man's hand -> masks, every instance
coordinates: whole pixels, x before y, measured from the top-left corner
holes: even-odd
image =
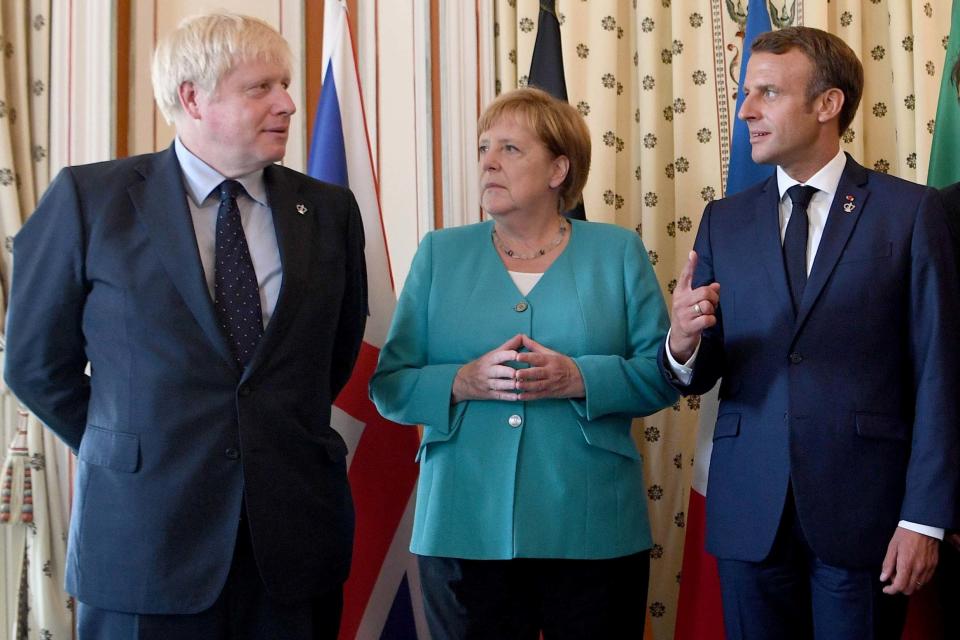
[[[501,345],[459,369],[453,383],[451,403],[475,399],[507,400],[514,401],[518,399],[515,389],[516,385],[515,378],[516,370],[502,363],[517,360],[518,350],[523,346],[523,336],[519,333]]]
[[[526,335],[522,335],[522,343],[529,351],[519,353],[516,360],[530,364],[529,368],[516,370],[516,389],[520,391],[519,400],[530,401],[545,398],[580,398],[584,396],[585,390],[581,373],[575,362],[569,357],[547,348]]]
[[[713,283],[691,290],[692,279],[697,263],[697,255],[695,251],[691,251],[687,262],[680,274],[673,296],[669,346],[671,354],[678,363],[685,363],[690,359],[699,343],[702,331],[717,324],[716,311],[719,304],[720,283]]]
[[[883,592],[891,595],[899,593],[910,595],[927,583],[932,577],[938,561],[939,540],[898,526],[890,542],[882,565],[881,582],[892,581],[883,588]]]
[[[956,531],[948,531],[945,537],[945,541],[954,549],[960,552],[960,532]]]

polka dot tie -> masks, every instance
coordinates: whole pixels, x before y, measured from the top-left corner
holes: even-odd
[[[215,308],[219,321],[237,362],[243,368],[248,363],[263,332],[262,313],[257,279],[244,233],[236,198],[245,192],[241,184],[233,180],[225,180],[219,187],[220,203],[216,225],[215,272]]]

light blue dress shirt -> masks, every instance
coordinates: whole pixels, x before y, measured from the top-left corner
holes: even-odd
[[[268,323],[276,305],[282,281],[282,265],[273,220],[272,211],[269,206],[262,169],[235,179],[243,185],[247,195],[238,198],[241,220],[258,282],[264,328]],[[178,137],[175,141],[175,150],[182,172],[199,253],[211,299],[214,295],[215,234],[219,200],[217,189],[226,178],[187,149]]]

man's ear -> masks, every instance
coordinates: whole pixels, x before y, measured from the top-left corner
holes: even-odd
[[[192,81],[183,81],[178,88],[178,98],[183,112],[191,119],[201,119],[201,110],[199,102],[199,90]]]
[[[834,118],[838,118],[845,102],[845,97],[842,91],[838,88],[830,88],[825,91],[816,98],[814,102],[814,107],[818,113],[818,122],[825,123]]]

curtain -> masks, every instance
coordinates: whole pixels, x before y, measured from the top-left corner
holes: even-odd
[[[705,203],[724,194],[746,14],[744,0],[557,0],[569,101],[584,115],[592,133],[593,155],[590,177],[583,197],[589,220],[613,223],[635,230],[642,236],[669,307],[671,293],[692,245]],[[843,147],[866,166],[919,182],[925,181],[950,16],[950,0],[771,0],[768,4],[774,29],[792,25],[814,26],[840,35],[859,55],[865,67],[865,94],[853,125],[843,139]],[[689,396],[671,408],[634,424],[634,435],[643,453],[653,539],[647,637],[673,639],[688,499],[701,398]],[[494,50],[497,92],[524,85],[535,40],[539,3],[535,0],[495,0]]]
[[[6,455],[0,482],[5,490],[1,498],[9,510],[9,522],[0,522],[0,556],[4,569],[0,578],[0,636],[15,639],[58,640],[72,637],[72,602],[63,590],[66,532],[59,478],[70,471],[60,468],[62,446],[45,430],[36,418],[22,411],[13,395],[0,382],[0,452]],[[1,315],[5,310],[12,266],[12,239],[48,184],[50,43],[50,0],[0,0],[0,180],[0,255]]]

